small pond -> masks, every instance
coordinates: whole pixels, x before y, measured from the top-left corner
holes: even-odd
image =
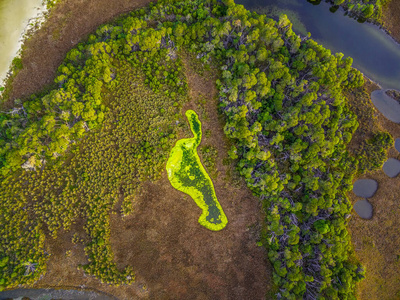
[[[371,93],[371,99],[376,108],[388,119],[393,122],[398,123],[400,123],[400,103],[385,93],[385,90],[376,90]]]
[[[395,141],[395,148],[399,153],[400,151],[400,138],[397,138]]]
[[[386,175],[392,178],[397,176],[400,172],[400,161],[394,158],[389,158],[384,164],[382,168],[383,170]]]
[[[367,199],[363,199],[356,202],[353,207],[356,212],[361,218],[366,219],[371,219],[373,215],[373,208],[371,204]]]
[[[354,194],[360,197],[367,198],[371,198],[375,193],[378,187],[378,183],[375,180],[371,179],[360,179],[355,182],[353,186],[353,190]]]

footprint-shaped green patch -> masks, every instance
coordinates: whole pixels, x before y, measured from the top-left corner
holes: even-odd
[[[200,224],[209,229],[215,231],[223,229],[226,225],[228,221],[217,199],[212,181],[203,166],[197,153],[197,148],[199,145],[202,137],[201,124],[196,113],[192,109],[185,112],[192,132],[194,134],[193,138],[182,139],[178,141],[171,151],[166,167],[169,179],[173,187],[187,194],[192,197],[198,206],[202,209],[202,213],[198,220]]]

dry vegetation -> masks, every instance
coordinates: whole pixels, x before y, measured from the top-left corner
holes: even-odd
[[[398,0],[391,0],[390,3],[383,8],[383,20],[385,28],[388,29],[391,35],[396,41],[400,43],[400,1]]]
[[[377,192],[370,200],[374,210],[374,214],[372,220],[364,220],[358,217],[355,211],[349,225],[349,229],[352,235],[352,241],[354,245],[356,253],[362,264],[366,267],[367,273],[365,280],[360,283],[358,294],[358,299],[400,299],[400,252],[399,248],[400,242],[400,220],[398,216],[400,215],[400,205],[398,196],[400,193],[400,185],[399,178],[390,178],[384,174],[382,170],[378,170],[371,173],[364,174],[361,178],[371,178],[377,180],[379,186]],[[368,99],[362,99],[350,96],[349,98],[354,110],[362,112],[363,117],[359,117],[360,127],[356,132],[351,145],[352,146],[366,136],[370,135],[373,130],[380,129],[388,132],[395,138],[400,137],[400,124],[396,124],[388,120],[374,108],[372,102]],[[393,147],[388,152],[388,157],[392,157],[400,159],[400,155]],[[379,87],[368,81],[366,87],[368,94]],[[360,198],[349,192],[353,204]]]

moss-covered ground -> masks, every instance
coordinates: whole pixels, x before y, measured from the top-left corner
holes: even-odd
[[[198,223],[211,230],[216,231],[223,229],[226,225],[228,221],[226,216],[221,206],[218,201],[212,181],[203,166],[197,153],[197,148],[201,142],[202,136],[201,123],[196,113],[192,110],[187,110],[185,114],[188,119],[194,137],[179,140],[172,149],[168,160],[166,166],[168,177],[173,187],[191,196],[199,207],[203,210]]]

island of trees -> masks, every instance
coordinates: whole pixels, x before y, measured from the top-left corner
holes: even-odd
[[[332,9],[336,10],[341,6],[346,12],[348,14],[353,17],[357,18],[361,21],[366,21],[366,20],[382,25],[383,21],[382,20],[383,14],[382,10],[384,6],[388,4],[391,0],[369,0],[365,1],[355,0],[328,0],[326,1],[332,4]],[[317,4],[321,2],[321,0],[308,0],[312,3]]]

